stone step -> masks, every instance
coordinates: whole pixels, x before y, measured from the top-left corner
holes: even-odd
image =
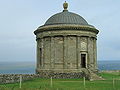
[[[99,76],[91,70],[87,69],[84,69],[82,70],[83,72],[86,76],[86,79],[87,77],[90,81],[97,80],[105,80],[105,79]]]
[[[105,79],[101,77],[94,73],[91,73],[91,74],[90,78],[91,76],[90,81],[95,80],[105,80]]]

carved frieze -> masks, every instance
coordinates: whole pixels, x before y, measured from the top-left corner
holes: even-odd
[[[87,51],[87,38],[85,37],[81,37],[81,51]]]

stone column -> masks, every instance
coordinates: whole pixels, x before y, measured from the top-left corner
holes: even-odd
[[[93,41],[91,37],[89,37],[88,40],[88,53],[89,65],[88,63],[89,68],[93,69],[94,67],[94,60],[93,56],[94,58],[93,53]]]
[[[94,38],[94,59],[95,69],[97,69],[97,47],[96,38]]]
[[[66,69],[67,69],[67,56],[68,48],[67,41],[67,37],[65,35],[63,44],[64,48],[64,57],[63,55],[64,59],[64,64],[63,68]]]
[[[80,37],[78,37],[78,50],[77,51],[78,57],[77,61],[78,59],[78,69],[82,68],[81,67],[81,61],[80,50],[81,48]]]
[[[40,68],[40,56],[39,45],[40,41],[39,43],[39,38],[37,41],[37,49],[36,47],[37,51],[36,49],[37,53],[37,68]]]
[[[42,51],[41,60],[41,68],[44,68],[44,39],[42,37],[41,42],[41,53]]]
[[[51,45],[50,52],[51,56],[50,54],[51,58],[51,59],[50,66],[51,64],[51,69],[54,69],[54,65],[55,53],[54,41],[54,37],[51,37]]]

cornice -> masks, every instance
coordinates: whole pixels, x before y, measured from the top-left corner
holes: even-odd
[[[38,33],[46,31],[50,31],[63,30],[74,30],[87,31],[96,32],[94,33],[98,34],[99,30],[98,31],[95,27],[91,26],[83,25],[78,25],[68,24],[70,25],[65,24],[63,25],[51,25],[43,26],[45,25],[38,27],[38,29],[34,31],[35,36],[37,33]]]

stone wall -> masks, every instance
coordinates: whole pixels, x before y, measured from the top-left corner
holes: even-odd
[[[20,80],[20,75],[22,76],[22,81],[31,80],[31,79],[39,77],[39,75],[33,74],[4,74],[0,74],[0,84],[11,83],[19,82]]]
[[[80,73],[73,72],[75,73],[60,73],[46,72],[42,72],[38,74],[35,74],[0,74],[0,84],[13,83],[19,82],[20,80],[20,75],[22,76],[22,81],[33,80],[31,79],[40,78],[52,78],[50,77],[55,78],[80,78],[84,76],[83,74],[85,73],[78,72]]]

